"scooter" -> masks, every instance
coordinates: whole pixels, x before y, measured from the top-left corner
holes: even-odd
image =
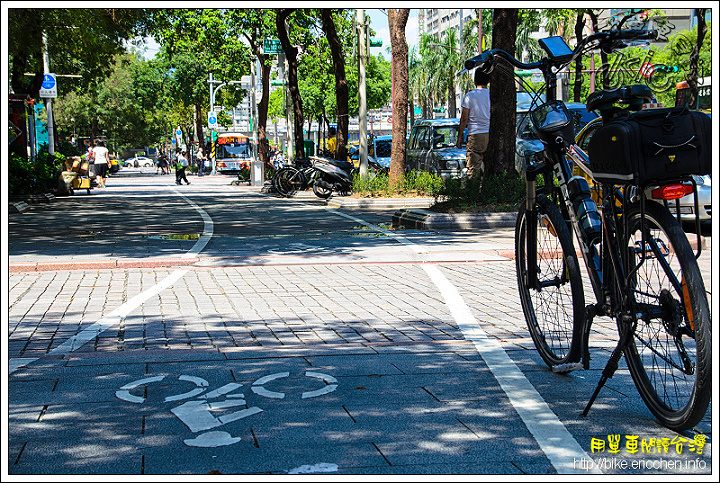
[[[326,199],[330,197],[334,190],[344,196],[350,194],[352,190],[352,174],[354,167],[352,163],[335,159],[310,156],[313,161],[313,167],[317,172],[312,185],[313,191],[315,195],[322,199]]]

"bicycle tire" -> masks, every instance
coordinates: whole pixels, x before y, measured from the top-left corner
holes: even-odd
[[[581,355],[582,332],[585,319],[585,309],[584,294],[581,274],[570,231],[559,209],[545,195],[538,195],[536,202],[538,213],[537,240],[538,282],[555,280],[559,285],[547,285],[541,288],[526,286],[527,264],[527,221],[524,207],[519,210],[516,226],[515,240],[517,277],[521,303],[527,326],[539,355],[547,365],[551,367],[578,362]]]
[[[306,182],[304,174],[299,170],[293,167],[284,167],[277,171],[273,179],[273,186],[280,195],[286,197],[292,196],[297,191],[304,189]]]
[[[677,431],[692,428],[705,416],[711,396],[711,322],[706,290],[694,253],[680,224],[664,206],[648,201],[645,210],[646,226],[653,239],[648,248],[657,245],[656,239],[662,240],[666,248],[660,245],[658,251],[647,255],[647,249],[642,247],[640,204],[636,203],[627,208],[629,230],[624,239],[632,254],[628,264],[631,275],[631,287],[636,311],[646,315],[638,321],[632,343],[625,350],[626,362],[638,391],[649,409],[664,426]],[[666,270],[671,269],[681,283],[679,287],[672,283]],[[661,257],[667,262],[667,269],[660,264]],[[649,312],[654,312],[658,317],[650,317]],[[645,258],[644,263],[637,263],[641,257]],[[662,248],[662,256],[658,256]]]

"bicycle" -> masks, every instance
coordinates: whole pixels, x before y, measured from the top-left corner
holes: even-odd
[[[589,35],[573,51],[559,36],[539,40],[546,55],[539,62],[523,63],[500,49],[488,50],[465,62],[465,69],[540,69],[544,75],[546,102],[531,109],[531,122],[544,148],[524,168],[528,197],[518,213],[515,235],[516,267],[520,300],[528,329],[541,359],[557,374],[590,367],[589,338],[594,317],[607,316],[615,319],[620,338],[582,415],[586,416],[604,384],[614,375],[623,354],[633,381],[647,407],[664,426],[679,431],[693,427],[705,416],[711,397],[711,322],[706,290],[692,249],[684,232],[667,207],[667,201],[694,192],[697,200],[697,188],[690,175],[710,168],[710,136],[697,135],[695,141],[665,146],[659,141],[665,159],[660,166],[667,169],[677,156],[680,170],[667,174],[651,162],[651,156],[629,148],[637,144],[614,142],[642,129],[641,139],[663,134],[660,127],[637,127],[642,120],[657,115],[650,111],[640,112],[643,104],[653,98],[649,87],[641,85],[595,92],[588,97],[587,109],[601,112],[603,125],[593,136],[586,155],[575,143],[572,120],[563,102],[556,99],[557,71],[594,47],[612,51],[625,47],[627,41],[653,39],[655,34],[645,30],[612,30]],[[573,242],[574,233],[597,301],[586,306],[581,270]],[[694,127],[696,115],[686,111],[657,110],[670,121],[671,116],[680,115]],[[597,207],[585,176],[573,176],[573,163],[590,177],[599,194]],[[628,147],[628,152],[611,151],[616,143]],[[621,133],[621,123],[627,124],[628,132]],[[709,121],[699,120],[709,130]]]
[[[272,184],[276,192],[285,197],[289,197],[293,195],[298,191],[302,191],[312,187],[317,196],[324,199],[330,196],[332,191],[315,182],[322,174],[318,169],[314,167],[312,161],[308,160],[297,160],[296,167],[290,166],[286,166],[279,169],[273,178]],[[381,165],[375,160],[368,157],[368,164],[369,172],[372,176],[382,173],[387,175],[389,170]],[[329,162],[333,158],[326,158],[313,156],[312,159],[319,162]],[[353,177],[359,174],[359,168],[355,167],[351,172],[351,176]]]
[[[294,166],[285,166],[277,170],[272,181],[272,185],[277,193],[284,197],[288,197],[292,196],[298,191],[303,191],[312,186],[319,173],[313,168],[312,163],[308,160],[297,160]]]

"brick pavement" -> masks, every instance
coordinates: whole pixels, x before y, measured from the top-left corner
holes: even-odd
[[[207,472],[265,474],[329,471],[346,474],[553,473],[560,470],[552,466],[497,384],[474,346],[465,339],[443,298],[416,259],[402,251],[392,252],[390,259],[346,257],[347,264],[333,259],[275,253],[258,265],[222,257],[189,266],[20,272],[9,275],[9,357],[40,358],[11,375],[10,441],[8,457],[11,473],[203,474]],[[568,376],[549,375],[540,362],[528,334],[517,298],[514,262],[496,251],[511,246],[512,230],[466,235],[402,233],[435,254],[430,259],[457,289],[484,330],[499,343],[543,395],[587,452],[591,437],[619,432],[661,437],[668,435],[646,412],[625,371],[618,371],[585,421],[577,418],[578,409],[587,400],[616,336],[612,323],[598,323],[593,340],[593,370]],[[247,407],[259,407],[262,412],[222,427],[240,442],[213,448],[192,448],[187,442],[193,435],[171,411],[162,394],[173,394],[193,388],[181,375],[204,378],[212,389],[231,383],[242,384]],[[186,271],[174,284],[149,298],[120,321],[68,354],[47,353],[180,269]],[[318,371],[338,380],[337,389],[321,397],[302,399],[297,395],[309,389],[307,371]],[[141,405],[121,401],[115,393],[121,386],[150,376],[164,378],[133,394],[146,398]],[[277,378],[263,385],[288,397],[269,399],[254,391],[260,378],[269,374]],[[473,248],[492,256],[454,262]],[[710,250],[701,258],[704,275],[710,275]],[[386,253],[390,245],[379,244],[376,249]]]

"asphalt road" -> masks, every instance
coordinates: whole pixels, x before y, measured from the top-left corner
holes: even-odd
[[[5,475],[54,474],[218,474],[284,475],[545,474],[583,473],[674,475],[690,473],[709,476],[712,465],[711,411],[696,428],[679,435],[659,425],[642,403],[623,362],[586,417],[580,415],[618,338],[611,320],[598,318],[591,339],[592,369],[559,376],[543,366],[528,334],[517,295],[512,228],[450,232],[391,229],[392,211],[331,210],[316,198],[283,199],[262,193],[257,187],[231,186],[229,176],[190,177],[191,186],[175,186],[173,177],[154,175],[154,169],[122,170],[106,187],[8,215],[8,377],[6,381],[8,437]],[[699,260],[710,291],[711,242]]]

